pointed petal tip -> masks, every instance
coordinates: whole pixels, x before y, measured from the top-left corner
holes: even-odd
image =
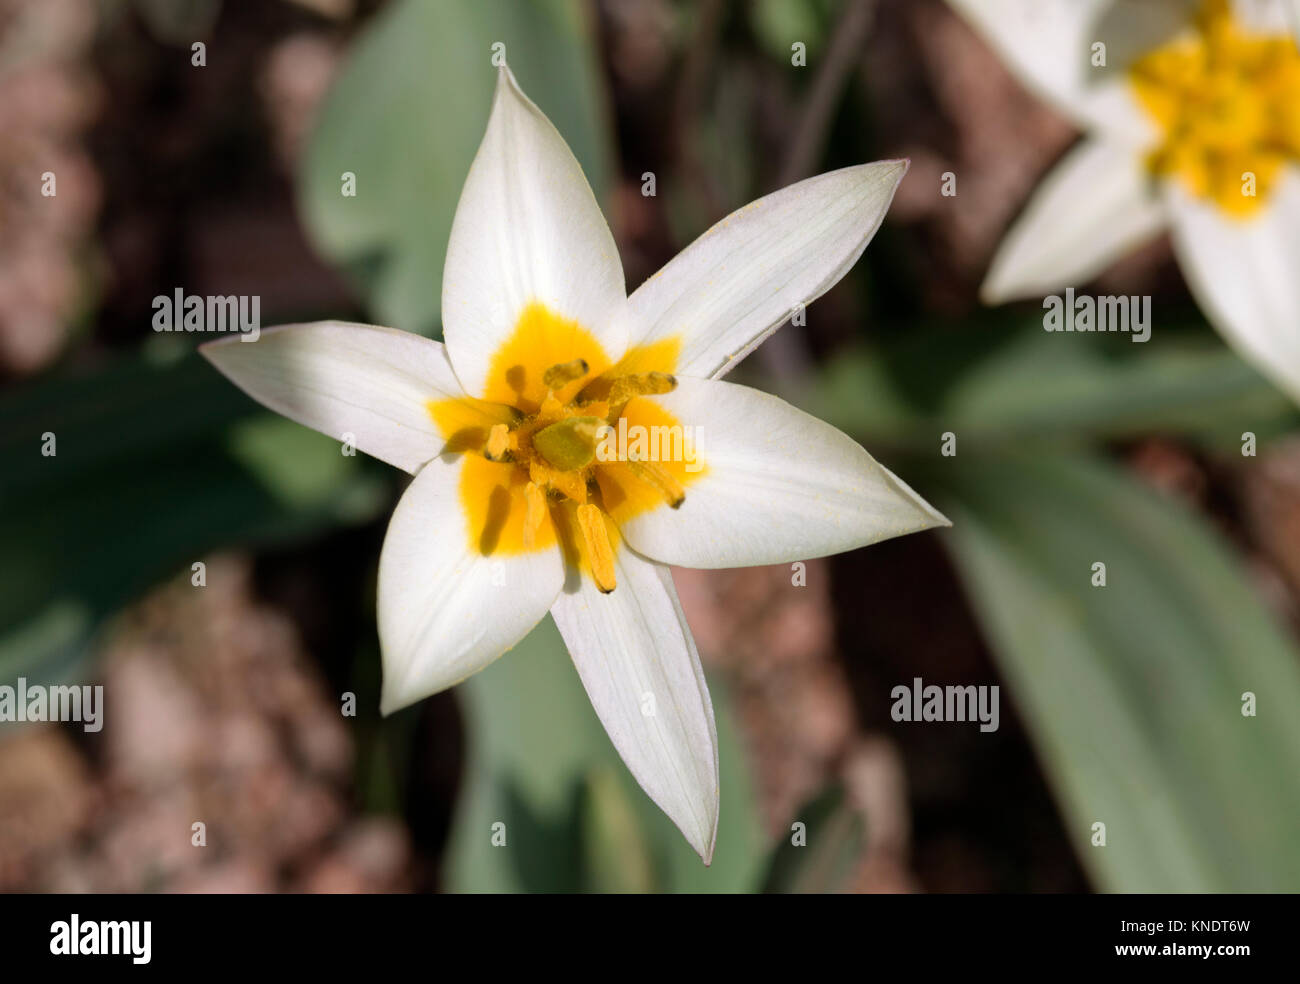
[[[381,689],[380,708],[381,716],[386,718],[426,698],[448,689],[457,684],[451,684],[440,689],[430,691],[420,690],[409,687],[404,691],[396,684],[391,688],[386,685]]]
[[[1008,289],[1008,286],[996,267],[991,267],[979,289],[979,298],[982,304],[988,307],[998,307],[1010,302],[1015,299],[1014,292]]]
[[[498,75],[496,93],[498,98],[503,91],[511,91],[517,95],[524,96],[522,88],[507,61],[504,58],[498,68]]]
[[[212,339],[199,343],[196,348],[199,354],[201,355],[211,363],[215,363],[214,356],[216,350],[223,345],[227,345],[231,342],[238,342],[240,337],[230,336],[217,339]]]
[[[382,717],[387,718],[413,704],[429,694],[413,692],[406,680],[407,672],[399,666],[389,666],[389,650],[386,644],[382,625],[379,638],[382,668],[381,675],[380,713]],[[382,599],[377,605],[382,612]]]
[[[931,521],[917,530],[918,533],[929,529],[944,528],[950,528],[954,525],[951,520],[942,513],[925,498],[899,480],[911,495],[915,503]]]
[[[878,176],[882,171],[894,178],[896,184],[900,182],[910,169],[911,160],[908,156],[900,158],[891,158],[868,162],[856,166],[851,169],[858,170],[864,173],[875,172]]]
[[[859,171],[863,183],[872,186],[889,186],[888,200],[891,201],[910,169],[912,159],[905,157],[879,160],[859,165],[854,169]],[[883,212],[879,219],[885,218]]]
[[[386,718],[408,705],[412,701],[404,701],[385,686],[381,694],[380,707],[381,716]]]
[[[706,868],[711,867],[716,846],[721,808],[719,781],[715,779],[712,794],[712,799],[710,811],[711,817],[711,823],[706,850],[695,848],[700,855],[703,864]],[[715,753],[715,775],[718,767]],[[692,847],[696,846],[692,842]]]
[[[690,847],[699,855],[704,866],[711,867],[716,845],[718,821],[718,814],[715,806],[712,829],[706,846],[701,846],[702,842],[687,834],[686,828],[673,819],[674,824],[685,837]]]
[[[953,525],[952,521],[921,496],[909,488],[915,505],[925,517],[921,525],[910,532],[918,533],[936,529],[951,528]]]
[[[713,829],[707,850],[701,853],[701,857],[703,864],[706,868],[711,867],[716,845],[718,818],[716,811],[714,817]]]

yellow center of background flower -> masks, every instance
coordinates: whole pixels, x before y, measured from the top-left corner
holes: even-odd
[[[1249,217],[1263,205],[1285,166],[1300,161],[1300,51],[1290,36],[1264,36],[1248,32],[1233,19],[1228,0],[1207,0],[1196,19],[1194,34],[1176,39],[1140,58],[1131,68],[1131,79],[1139,101],[1161,127],[1162,139],[1146,160],[1152,174],[1177,178],[1197,197],[1213,201],[1230,216]]]
[[[671,505],[705,470],[699,459],[646,462],[586,460],[572,449],[572,440],[589,432],[592,419],[616,428],[623,418],[629,428],[681,427],[674,416],[643,394],[667,386],[680,352],[680,338],[674,337],[631,349],[613,366],[600,343],[579,324],[533,302],[522,312],[513,332],[491,359],[483,400],[468,398],[431,401],[428,409],[452,452],[463,454],[459,494],[467,519],[471,550],[484,556],[517,554],[561,546],[569,562],[609,591],[613,586],[612,557],[619,543],[617,524],[649,509]]]

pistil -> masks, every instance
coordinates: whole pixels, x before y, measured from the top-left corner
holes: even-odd
[[[533,435],[533,446],[548,463],[561,471],[569,471],[585,468],[595,457],[598,432],[606,421],[593,416],[571,416],[544,428]]]

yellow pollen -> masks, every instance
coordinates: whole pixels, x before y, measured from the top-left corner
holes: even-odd
[[[525,549],[532,549],[536,541],[537,533],[546,517],[546,499],[545,494],[535,482],[529,482],[525,488],[526,513],[523,531],[523,542]]]
[[[596,505],[585,504],[578,507],[576,513],[592,575],[599,590],[604,593],[611,593],[616,587],[614,556],[605,522],[604,514]]]
[[[489,432],[485,448],[485,454],[490,460],[499,461],[503,458],[510,445],[510,432],[507,425],[499,423],[492,426]]]
[[[553,365],[544,371],[543,378],[544,384],[551,390],[556,390],[586,375],[589,371],[589,364],[585,359],[579,358],[567,362]]]
[[[1136,60],[1129,73],[1138,100],[1163,131],[1160,141],[1147,156],[1148,170],[1158,177],[1177,177],[1192,195],[1215,202],[1224,212],[1237,217],[1249,217],[1263,204],[1285,166],[1300,161],[1300,50],[1290,37],[1253,34],[1235,21],[1228,0],[1205,0],[1196,19],[1195,33],[1175,39]]]
[[[446,440],[446,452],[464,455],[459,490],[471,550],[482,556],[514,555],[559,547],[566,560],[608,594],[616,587],[615,557],[621,543],[619,524],[642,512],[682,503],[686,487],[706,469],[693,454],[642,461],[641,451],[620,447],[621,458],[607,460],[596,452],[611,428],[632,443],[650,432],[669,434],[690,430],[649,397],[672,391],[681,341],[675,336],[630,349],[614,366],[595,337],[581,325],[535,303],[524,308],[513,331],[492,357],[482,397],[430,401],[429,412]],[[685,447],[684,441],[665,438],[665,447]]]
[[[677,384],[675,377],[667,373],[655,371],[649,373],[621,376],[614,379],[609,391],[608,402],[611,406],[623,405],[636,396],[665,394],[674,390]]]

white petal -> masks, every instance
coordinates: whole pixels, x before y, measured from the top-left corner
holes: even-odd
[[[428,402],[464,396],[441,344],[418,335],[389,328],[333,321],[266,328],[255,343],[234,336],[201,345],[198,349],[214,366],[254,399],[290,419],[342,441],[351,438],[354,446],[377,458],[412,473],[442,450],[445,442],[429,411]]]
[[[484,396],[491,358],[514,331],[522,311],[530,302],[540,302],[560,317],[576,321],[602,344],[610,360],[617,361],[627,343],[621,315],[626,301],[624,279],[618,250],[581,167],[554,126],[518,87],[508,68],[501,69],[490,121],[461,194],[450,235],[443,278],[442,313],[446,343],[456,372],[470,396]]]
[[[380,559],[377,608],[383,663],[382,711],[386,714],[453,685],[480,670],[518,642],[545,615],[564,583],[564,563],[559,547],[525,554],[483,554],[471,549],[468,523],[461,499],[459,483],[464,456],[450,455],[434,459],[420,471],[400,500],[390,522]]]
[[[1071,150],[1037,188],[1024,210],[1002,240],[980,293],[988,304],[1054,292],[1065,287],[1079,287],[1106,269],[1111,263],[1159,233],[1166,222],[1166,211],[1137,151],[1129,145],[1087,139]]]
[[[1226,215],[1211,203],[1190,199],[1180,185],[1172,184],[1166,189],[1172,215],[1174,248],[1189,286],[1208,317],[1240,355],[1300,403],[1300,171],[1292,168],[1271,191],[1271,196],[1259,213],[1243,220]]]
[[[1125,69],[1131,58],[1167,39],[1186,19],[1191,6],[1183,0],[948,0],[993,49],[1022,84],[1085,129],[1094,129],[1142,143],[1153,135],[1152,124],[1132,96]],[[1093,45],[1099,41],[1106,45],[1107,63],[1104,67],[1092,65]]]
[[[595,710],[630,771],[652,800],[669,816],[707,865],[711,861],[719,811],[719,774],[716,730],[711,702],[696,648],[683,614],[668,569],[621,547],[616,554],[617,588],[606,596],[586,577],[558,597],[551,611]]]
[[[788,562],[825,556],[949,522],[844,433],[771,395],[730,383],[679,378],[675,392],[652,398],[685,425],[693,425],[703,469],[686,487],[685,501],[675,510],[666,505],[619,521],[620,532],[638,552],[664,563],[697,568],[723,568]]]
[[[1230,0],[1233,17],[1245,30],[1260,34],[1285,34],[1291,31],[1294,25],[1300,25],[1300,0]]]
[[[675,372],[704,379],[722,375],[787,320],[797,304],[809,304],[832,287],[854,264],[879,227],[909,162],[884,161],[837,170],[797,183],[747,205],[718,222],[638,288],[628,300],[629,333],[634,344],[648,344],[677,335],[682,345]]]

